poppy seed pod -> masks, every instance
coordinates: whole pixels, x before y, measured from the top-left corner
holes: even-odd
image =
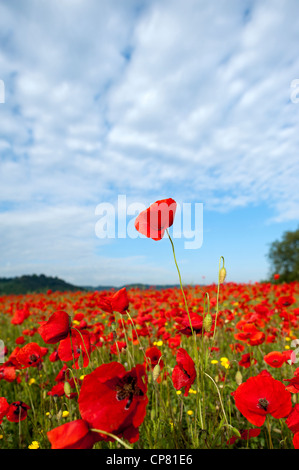
[[[240,371],[237,371],[236,375],[235,376],[235,380],[238,386],[242,383],[242,379],[243,379],[242,375]]]
[[[212,325],[212,318],[211,314],[208,313],[205,317],[203,321],[203,326],[205,331],[210,332]]]
[[[64,390],[65,394],[67,397],[70,396],[71,392],[71,388],[69,382],[66,381],[64,384]]]
[[[221,285],[224,281],[226,277],[227,272],[226,271],[225,267],[222,267],[219,272],[219,282]]]
[[[156,381],[158,379],[161,369],[159,364],[156,364],[156,365],[153,370],[153,379]]]

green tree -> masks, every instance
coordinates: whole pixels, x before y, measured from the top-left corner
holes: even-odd
[[[278,282],[291,282],[299,279],[299,228],[295,231],[288,231],[283,234],[281,241],[274,241],[271,245],[268,255],[271,265],[271,281],[275,273],[280,275]]]

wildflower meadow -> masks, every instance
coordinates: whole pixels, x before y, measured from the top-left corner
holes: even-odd
[[[175,217],[176,203],[172,198],[155,202],[135,219],[135,230],[159,243],[162,237],[169,237],[169,255],[173,257],[173,267],[177,272],[180,288],[146,289],[139,288],[86,292],[48,292],[44,294],[4,295],[0,297],[0,447],[6,449],[299,449],[299,331],[299,282],[277,284],[272,282],[241,284],[229,282],[224,252],[219,254],[218,283],[206,286],[189,286],[184,284],[170,231]]]

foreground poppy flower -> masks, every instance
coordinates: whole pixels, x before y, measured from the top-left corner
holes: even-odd
[[[291,394],[287,391],[282,383],[271,376],[263,375],[260,374],[254,377],[251,377],[245,382],[240,385],[234,393],[235,403],[238,409],[250,423],[256,426],[263,426],[267,413],[278,419],[288,416],[292,408]]]
[[[89,423],[90,428],[92,428],[105,431],[126,439],[131,443],[136,442],[139,438],[139,433],[138,429],[145,417],[148,400],[146,393],[147,386],[142,377],[146,378],[144,365],[138,364],[128,372],[123,365],[117,362],[112,362],[98,367],[91,373],[85,376],[81,388],[78,402],[79,406],[79,410],[82,418]],[[103,439],[110,440],[107,436],[103,435]]]
[[[188,396],[189,390],[191,386],[194,382],[196,377],[196,373],[195,366],[194,362],[185,349],[180,348],[177,353],[176,359],[178,364],[174,368],[172,374],[172,379],[175,390],[179,390],[185,386],[185,391],[184,396]]]
[[[99,299],[98,306],[104,311],[112,314],[113,312],[117,312],[123,314],[128,310],[129,304],[126,288],[124,287],[109,297],[103,297]]]
[[[57,311],[50,317],[48,321],[43,323],[38,329],[38,333],[39,333],[46,344],[54,344],[66,338],[70,332],[70,316],[66,312],[62,311]]]
[[[17,422],[25,420],[27,417],[27,410],[31,408],[25,403],[21,401],[19,401],[12,403],[9,407],[9,409],[6,415],[6,418],[11,422]]]
[[[92,433],[89,429],[88,423],[81,419],[80,419],[64,424],[46,433],[51,445],[51,449],[91,449],[96,441],[98,440],[98,436],[94,433]]]
[[[135,226],[136,230],[147,237],[157,241],[162,239],[164,235],[166,229],[173,225],[177,204],[173,199],[170,198],[166,199],[157,201],[144,211],[141,212],[137,217],[135,221]]]

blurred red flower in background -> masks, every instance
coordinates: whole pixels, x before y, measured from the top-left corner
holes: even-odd
[[[110,313],[117,312],[122,314],[126,313],[127,310],[129,306],[129,302],[127,294],[126,288],[124,287],[109,297],[106,296],[99,299],[98,306],[99,307],[106,312]]]

